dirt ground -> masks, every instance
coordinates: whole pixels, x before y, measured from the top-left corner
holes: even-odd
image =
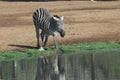
[[[32,15],[33,13],[36,9],[41,7],[46,8],[49,10],[50,10],[51,14],[56,14],[62,16],[64,16],[65,28],[66,34],[64,38],[61,38],[58,33],[58,43],[61,44],[68,44],[78,42],[93,42],[106,41],[104,42],[113,41],[120,41],[120,2],[114,1],[108,2],[102,1],[104,2],[100,2],[80,1],[66,1],[46,2],[2,2],[1,0],[0,5],[0,52],[12,50],[29,49],[35,48],[36,46],[36,41],[35,30],[32,19]],[[53,41],[51,36],[49,39],[48,45],[53,45]]]

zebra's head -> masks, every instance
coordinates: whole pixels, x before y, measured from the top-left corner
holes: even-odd
[[[64,16],[60,17],[56,15],[54,15],[53,19],[55,20],[56,26],[55,24],[57,32],[59,32],[61,37],[64,37],[65,35],[64,26],[64,22],[63,21],[64,17],[62,17]]]

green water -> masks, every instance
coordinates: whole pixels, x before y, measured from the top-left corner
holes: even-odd
[[[45,57],[41,57],[34,59],[25,59],[14,61],[1,61],[0,64],[0,80],[120,80],[120,50],[118,49],[114,49],[110,50],[101,50],[97,51],[93,50],[89,51],[89,50],[82,51],[69,54],[54,55]]]

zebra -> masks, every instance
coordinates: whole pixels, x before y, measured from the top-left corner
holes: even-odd
[[[48,38],[51,34],[53,37],[54,43],[54,47],[57,48],[57,31],[59,33],[61,37],[64,37],[65,35],[64,26],[64,22],[63,21],[64,17],[63,16],[61,17],[57,15],[51,15],[49,11],[47,9],[43,8],[40,8],[36,10],[33,14],[33,20],[35,27],[36,32],[37,44],[37,48],[41,50],[47,49],[46,44],[48,40]],[[42,45],[43,46],[40,46],[39,37],[41,34]],[[41,29],[41,33],[40,35],[39,33]]]

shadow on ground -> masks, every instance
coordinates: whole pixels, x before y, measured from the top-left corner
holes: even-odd
[[[37,49],[37,47],[25,45],[22,45],[12,44],[7,45],[9,46],[21,48],[28,49]]]

